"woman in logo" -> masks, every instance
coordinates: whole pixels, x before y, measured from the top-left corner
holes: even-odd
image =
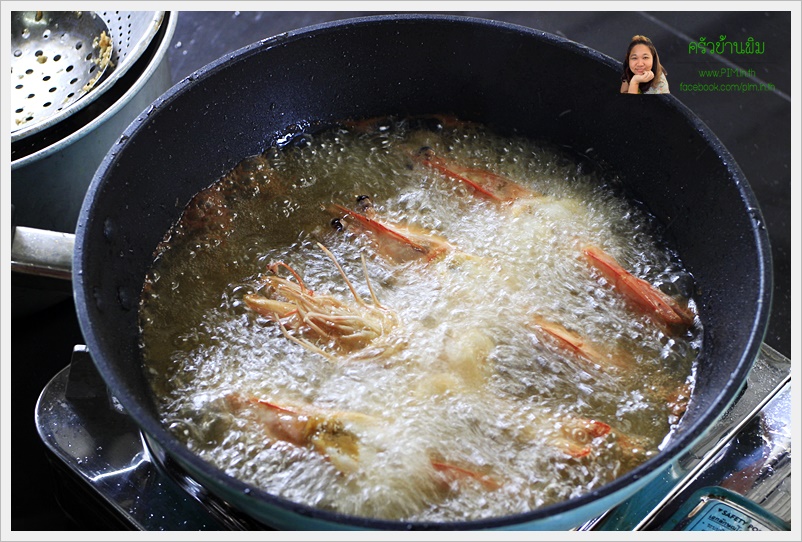
[[[635,35],[632,39],[623,63],[621,93],[638,94],[669,94],[669,88],[666,76],[667,72],[661,64],[655,47],[649,38],[641,35]]]

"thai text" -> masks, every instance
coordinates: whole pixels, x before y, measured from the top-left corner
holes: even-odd
[[[755,40],[753,37],[749,37],[744,41],[728,41],[726,35],[720,35],[717,41],[708,40],[706,37],[700,37],[698,41],[693,41],[688,44],[688,54],[726,54],[751,55],[755,54],[760,55],[765,53],[765,42]]]

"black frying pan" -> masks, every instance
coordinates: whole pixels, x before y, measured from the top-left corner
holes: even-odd
[[[768,240],[753,193],[732,157],[705,125],[672,96],[619,96],[619,63],[569,40],[529,29],[491,21],[439,16],[386,16],[320,25],[260,42],[221,58],[171,89],[129,127],[101,165],[86,196],[77,227],[73,277],[78,317],[89,349],[105,382],[154,445],[183,467],[211,491],[264,523],[281,528],[533,528],[562,529],[575,526],[627,498],[683,451],[720,416],[737,395],[758,352],[768,320],[772,280]],[[193,194],[218,179],[246,157],[263,151],[281,136],[309,122],[389,115],[414,115],[445,112],[570,148],[619,173],[633,197],[641,201],[664,225],[669,239],[698,283],[699,313],[705,327],[696,390],[675,438],[661,453],[614,482],[574,499],[525,514],[478,522],[410,525],[342,516],[297,505],[247,486],[198,459],[160,424],[143,371],[137,341],[138,297],[155,248]]]

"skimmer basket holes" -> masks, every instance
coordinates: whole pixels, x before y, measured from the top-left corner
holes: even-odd
[[[12,77],[13,85],[12,106],[14,116],[12,129],[37,119],[46,118],[64,109],[91,89],[105,69],[102,57],[102,48],[96,44],[107,30],[105,23],[99,18],[87,12],[16,12],[12,20]]]

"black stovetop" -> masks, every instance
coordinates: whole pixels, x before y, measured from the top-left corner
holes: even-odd
[[[712,129],[737,161],[750,183],[760,204],[771,241],[775,283],[771,318],[765,342],[787,357],[791,352],[791,13],[741,12],[693,12],[447,12],[514,23],[566,37],[617,59],[622,58],[632,34],[645,34],[653,40],[668,71],[672,94],[694,112]],[[74,512],[70,518],[57,502],[76,498],[61,491],[33,422],[34,405],[45,384],[68,363],[74,345],[84,343],[70,299],[38,312],[12,320],[12,365],[11,530],[88,530],[110,528],[91,515]],[[201,67],[234,50],[270,36],[317,23],[371,14],[362,12],[180,12],[168,56],[173,83],[179,81]],[[745,41],[750,37],[765,43],[765,55],[725,55],[725,60],[703,59],[688,53],[688,44],[703,37],[715,42],[722,36],[734,41]],[[773,90],[722,91],[686,90],[690,86],[716,83],[706,71],[725,67],[748,77],[742,78],[729,77],[728,81],[773,85]],[[609,89],[591,89],[587,91],[617,93],[620,82],[612,79]]]

